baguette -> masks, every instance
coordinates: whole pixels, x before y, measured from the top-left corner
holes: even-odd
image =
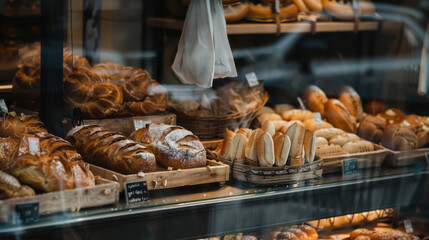
[[[289,137],[286,135],[281,134],[283,133],[277,132],[273,137],[274,146],[275,158],[275,165],[281,167],[281,166],[285,166],[287,162],[290,150],[291,145],[291,141]]]
[[[265,132],[257,139],[257,153],[259,165],[262,167],[272,167],[275,162],[274,149],[274,144],[271,135]]]

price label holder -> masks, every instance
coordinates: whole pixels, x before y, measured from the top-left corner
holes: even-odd
[[[316,125],[320,125],[324,123],[323,122],[320,112],[314,112],[313,114],[314,116]]]
[[[413,229],[411,221],[409,219],[405,219],[407,220],[404,220],[404,224],[406,232],[407,233],[412,233],[414,232]]]
[[[342,161],[342,170],[343,176],[346,176],[357,175],[359,172],[358,160],[355,158],[351,159],[347,159]]]
[[[39,217],[39,203],[37,202],[33,202],[35,203],[18,204],[15,206],[16,222],[18,224],[25,223],[29,223],[38,221]]]
[[[259,84],[256,74],[254,72],[250,72],[250,73],[245,74],[245,77],[250,87],[253,87],[259,85]]]
[[[149,200],[149,194],[148,190],[147,183],[146,181],[142,181],[138,182],[132,182],[124,183],[125,196],[127,205],[131,204],[140,203]]]
[[[141,128],[145,127],[149,124],[153,122],[149,120],[144,121],[146,120],[142,120],[134,119],[133,122],[134,122],[134,126],[136,131]]]
[[[8,111],[7,105],[6,104],[4,100],[5,99],[0,99],[0,112],[3,113],[7,113]]]
[[[299,97],[297,97],[297,100],[301,108],[301,109],[306,110],[306,108],[301,98]]]
[[[29,146],[29,150],[30,154],[33,154],[34,155],[40,152],[39,142],[39,138],[35,137],[28,137]]]

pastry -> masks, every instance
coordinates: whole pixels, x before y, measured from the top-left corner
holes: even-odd
[[[396,123],[399,120],[405,117],[405,113],[399,109],[395,108],[391,108],[382,113],[377,114],[377,118],[378,117],[385,119],[388,124]]]
[[[356,120],[350,113],[344,105],[338,100],[334,99],[330,99],[325,105],[325,114],[328,121],[333,125],[338,128],[342,129],[347,132],[352,132],[353,134],[356,130]]]
[[[383,132],[386,125],[386,121],[385,119],[369,115],[367,115],[362,118],[358,128],[358,135],[363,138],[367,140],[371,141],[377,144],[380,144],[382,139]]]
[[[150,80],[150,87],[146,96],[146,97],[138,101],[124,101],[124,105],[121,109],[120,115],[122,116],[143,115],[149,115],[164,111],[167,109],[168,95],[164,87],[162,87],[156,80]],[[132,92],[134,91],[129,91]]]
[[[246,17],[247,19],[256,21],[269,22],[275,21],[277,14],[273,10],[273,6],[264,2],[256,3],[251,2],[249,11]],[[297,6],[293,3],[284,0],[280,0],[280,9],[278,16],[279,20],[289,19],[294,18],[298,15],[298,10]]]
[[[361,100],[359,95],[353,88],[349,86],[345,86],[340,90],[339,101],[343,103],[345,107],[349,110],[350,114],[356,119],[358,120],[360,119],[363,112],[363,110]]]
[[[373,151],[374,149],[374,147],[372,143],[368,141],[362,140],[358,140],[360,141],[350,142],[349,142],[343,145],[342,148],[344,152],[349,153],[357,153]]]
[[[318,87],[314,85],[310,85],[305,89],[304,93],[304,97],[311,111],[315,112],[319,112],[323,118],[325,115],[325,105],[328,100],[328,99],[323,91]]]

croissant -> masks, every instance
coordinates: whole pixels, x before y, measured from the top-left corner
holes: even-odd
[[[148,127],[139,129],[135,134],[135,141],[147,144],[148,148],[153,151],[159,164],[166,168],[172,167],[174,169],[185,169],[206,166],[206,152],[202,144],[197,136],[193,135],[193,133],[179,126],[150,124]]]
[[[140,172],[152,172],[156,170],[156,162],[155,157],[151,151],[144,146],[124,137],[123,135],[119,134],[98,126],[81,126],[73,129],[68,132],[66,139],[75,145],[79,153],[81,153],[85,161],[125,174],[132,174]]]

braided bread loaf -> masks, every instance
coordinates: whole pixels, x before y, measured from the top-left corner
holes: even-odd
[[[151,88],[150,88],[147,96],[144,100],[140,101],[124,101],[124,108],[123,115],[135,115],[133,114],[148,115],[153,114],[159,112],[165,111],[167,108],[168,95],[166,91],[159,83],[152,79],[151,84]]]
[[[22,114],[18,116],[13,112],[2,118],[0,118],[0,136],[4,137],[8,137],[10,136],[15,137],[19,137],[27,133],[43,132],[47,132],[47,131],[43,123],[31,116]]]
[[[81,126],[73,129],[67,134],[66,139],[75,145],[86,161],[124,174],[132,174],[140,172],[152,172],[156,170],[156,163],[155,156],[144,146],[124,137],[124,136],[98,126]]]
[[[79,71],[83,70],[83,71],[87,70],[86,71],[90,70],[91,66],[86,58],[71,52],[69,49],[65,48],[63,51],[63,59],[64,65],[74,70]]]
[[[123,100],[122,92],[116,85],[109,83],[100,75],[91,71],[80,71],[72,73],[67,79],[65,79],[63,84],[64,94],[65,108],[68,113],[75,107],[79,107],[82,111],[83,117],[100,118],[111,117],[117,115],[121,107]]]
[[[135,134],[135,141],[147,144],[149,149],[153,151],[159,164],[166,168],[171,167],[174,169],[183,169],[201,167],[206,166],[206,152],[202,144],[197,136],[193,135],[193,133],[179,126],[150,124],[147,128],[140,128]]]

